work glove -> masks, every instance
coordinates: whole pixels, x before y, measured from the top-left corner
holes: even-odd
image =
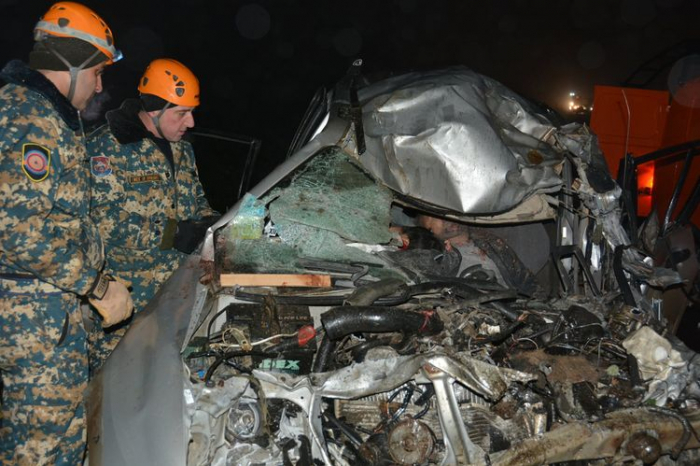
[[[173,248],[187,254],[191,254],[203,239],[206,232],[209,227],[218,221],[222,217],[218,216],[208,216],[201,219],[193,220],[193,219],[176,222],[168,220],[164,229],[163,238],[160,248],[161,250]]]
[[[116,280],[109,275],[101,275],[98,278],[93,288],[88,295],[88,299],[90,303],[99,313],[103,319],[102,325],[106,328],[123,321],[132,314],[134,307],[132,299],[126,285]]]

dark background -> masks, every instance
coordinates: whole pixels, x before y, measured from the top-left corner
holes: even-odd
[[[414,70],[463,65],[494,78],[526,96],[565,112],[571,90],[581,95],[584,102],[592,100],[593,84],[618,84],[646,60],[677,43],[699,37],[700,0],[466,0],[444,1],[393,0],[317,1],[285,0],[236,1],[208,0],[135,1],[131,0],[86,1],[110,26],[126,59],[112,67],[104,77],[105,90],[96,100],[91,116],[96,124],[105,110],[117,107],[123,98],[135,95],[136,82],[149,60],[164,56],[175,58],[192,68],[201,81],[203,102],[196,114],[197,125],[245,135],[262,140],[262,148],[252,181],[258,181],[285,157],[290,140],[309,101],[318,87],[331,85],[342,76],[355,58],[363,58],[365,75],[372,79]],[[0,62],[15,58],[26,59],[32,44],[32,27],[53,1],[0,0]],[[222,145],[197,151],[205,187],[219,208],[232,205],[231,195],[216,191],[215,185],[226,184],[239,168],[244,151]],[[657,88],[666,88],[666,72],[654,83]]]
[[[173,0],[167,1],[83,0],[109,23],[125,59],[108,70],[104,79],[105,91],[95,100],[90,123],[99,124],[105,111],[117,107],[124,98],[136,95],[137,80],[150,60],[164,56],[178,59],[190,67],[201,80],[203,102],[195,115],[198,126],[258,138],[263,144],[253,177],[255,183],[282,161],[308,102],[319,87],[331,87],[357,58],[363,58],[365,77],[376,79],[415,70],[464,65],[500,81],[525,96],[566,113],[571,91],[578,93],[586,106],[591,104],[594,84],[618,85],[646,61],[668,49],[683,52],[675,58],[700,50],[673,46],[700,38],[700,0],[461,0],[445,1],[393,0],[313,1],[291,0]],[[213,205],[222,211],[233,204],[246,147],[195,140],[202,181]],[[0,62],[26,57],[32,47],[32,27],[53,1],[0,0]],[[680,333],[697,348],[697,317],[700,312],[685,313],[695,320],[685,321]],[[650,85],[659,90],[674,86],[666,67]]]

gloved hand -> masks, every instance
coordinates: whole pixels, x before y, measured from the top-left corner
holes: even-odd
[[[215,216],[209,216],[196,220],[185,220],[178,222],[176,232],[174,237],[173,246],[176,249],[187,254],[191,254],[203,239],[208,228],[219,220],[221,217],[217,215]]]
[[[132,314],[134,307],[132,299],[126,286],[122,283],[109,276],[105,276],[104,279],[108,280],[108,285],[106,291],[100,300],[94,295],[88,295],[89,301],[101,315],[103,319],[102,325],[106,328],[118,323],[126,319]]]
[[[163,229],[162,240],[159,248],[162,250],[175,249],[190,255],[203,239],[207,229],[222,217],[215,215],[195,220],[191,219],[187,220],[177,221],[173,219],[168,219]]]

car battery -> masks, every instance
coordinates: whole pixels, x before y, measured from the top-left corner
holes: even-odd
[[[249,304],[231,303],[226,308],[226,322],[224,329],[234,328],[242,332],[251,344],[278,334],[294,334],[304,327],[314,325],[308,306],[294,305],[279,305],[266,300],[265,304]],[[279,343],[292,343],[280,351],[268,356],[256,355],[252,356],[252,367],[266,371],[289,373],[293,375],[305,375],[310,373],[317,346],[314,337],[303,346],[296,344],[298,337],[294,336],[272,341],[273,345]],[[264,351],[265,345],[255,345],[253,352],[257,353]]]

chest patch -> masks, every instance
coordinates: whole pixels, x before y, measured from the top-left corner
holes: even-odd
[[[92,175],[98,178],[106,177],[112,173],[111,161],[109,157],[105,156],[95,156],[90,158],[90,163],[91,171]]]
[[[27,177],[33,182],[38,182],[42,181],[48,177],[50,170],[50,165],[51,151],[47,148],[37,144],[29,143],[22,145],[22,169]]]
[[[143,175],[138,175],[128,176],[128,180],[130,184],[135,184],[148,182],[161,181],[162,179],[159,174],[147,174]]]

